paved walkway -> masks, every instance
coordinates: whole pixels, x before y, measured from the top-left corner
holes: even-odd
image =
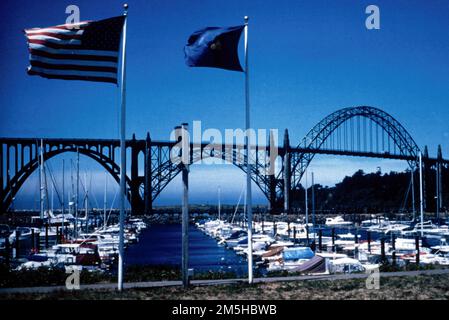
[[[341,280],[365,278],[369,275],[364,273],[362,274],[312,275],[281,277],[257,278],[254,279],[254,283],[267,283],[276,282],[299,281],[308,281],[312,280],[316,281],[329,280]],[[46,287],[35,287],[13,288],[0,288],[0,294],[25,293],[47,293],[67,290],[65,286],[48,286]],[[182,286],[182,281],[149,281],[147,282],[134,282],[124,283],[124,289],[141,288],[150,288],[176,286]],[[449,274],[449,269],[437,269],[435,270],[409,271],[379,273],[381,277],[398,277],[424,275],[434,275]],[[229,284],[246,283],[247,279],[221,279],[219,280],[192,280],[190,284],[199,286],[202,285],[222,285]],[[95,284],[81,285],[81,290],[115,290],[118,284],[114,283],[108,283],[106,284]]]

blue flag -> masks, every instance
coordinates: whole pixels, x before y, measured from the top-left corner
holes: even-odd
[[[208,27],[195,32],[189,37],[187,45],[184,48],[186,65],[193,67],[211,67],[243,72],[238,56],[238,45],[241,34],[245,26],[236,26],[234,27],[221,28],[217,27]]]

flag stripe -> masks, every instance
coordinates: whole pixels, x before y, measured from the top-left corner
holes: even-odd
[[[108,72],[117,73],[117,68],[111,67],[98,66],[82,65],[59,64],[49,64],[41,61],[31,60],[31,65],[32,67],[36,67],[55,70],[72,70],[85,71],[89,71]]]
[[[82,29],[81,31],[79,31],[75,34],[69,34],[53,32],[38,32],[30,34],[27,34],[27,37],[42,36],[47,36],[53,38],[64,40],[69,39],[81,39],[83,31]]]
[[[56,54],[34,49],[30,49],[30,53],[33,55],[56,59],[72,60],[74,59],[82,61],[106,61],[118,63],[118,57],[105,56],[95,55],[80,54],[79,50],[76,52],[79,54]]]
[[[115,79],[116,77],[116,73],[110,72],[85,71],[73,70],[57,70],[38,67],[31,66],[31,67],[28,72],[34,72],[57,76],[58,75],[74,75],[87,76],[98,77],[111,78]]]
[[[114,78],[97,76],[90,76],[74,75],[60,74],[58,75],[50,74],[43,72],[39,72],[31,70],[27,72],[30,75],[38,75],[49,79],[53,79],[74,80],[92,81],[97,82],[107,82],[116,84],[118,79]]]
[[[46,35],[42,35],[40,34],[38,35],[33,35],[28,37],[29,41],[31,40],[35,40],[44,41],[43,44],[47,43],[53,44],[53,43],[62,45],[66,44],[73,45],[79,45],[81,44],[81,40],[76,38],[72,38],[72,37],[65,39],[61,39],[54,37]]]
[[[28,42],[31,44],[38,44],[43,45],[50,48],[57,49],[77,50],[83,48],[79,45],[63,44],[57,43],[53,43],[49,41],[45,40],[40,40],[30,39],[29,37]]]
[[[117,64],[116,62],[104,61],[96,61],[82,60],[78,60],[66,59],[68,60],[60,59],[54,59],[32,54],[31,56],[30,54],[30,61],[39,61],[50,64],[69,65],[80,65],[99,66],[117,68]]]
[[[38,28],[26,29],[24,30],[26,34],[30,34],[42,32],[51,32],[55,33],[72,34],[79,34],[80,31],[84,31],[85,27],[89,25],[89,23],[85,22],[83,23],[78,24],[66,25],[55,26],[44,28]]]
[[[46,34],[64,37],[77,37],[81,36],[84,32],[85,30],[81,29],[75,30],[65,30],[49,28],[45,28],[47,29],[42,29],[24,30],[26,37],[33,36],[33,35]]]
[[[85,55],[101,57],[101,56],[105,56],[105,58],[109,57],[113,57],[117,58],[118,57],[118,53],[117,51],[95,50],[89,50],[77,49],[79,50],[71,49],[72,50],[66,49],[57,49],[51,48],[41,44],[36,44],[30,43],[28,48],[32,49],[41,50],[52,54],[69,55]]]

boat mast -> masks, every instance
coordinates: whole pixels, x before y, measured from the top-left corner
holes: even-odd
[[[71,188],[69,200],[69,212],[73,214],[74,202],[74,190],[75,192],[73,173],[73,159],[70,159],[70,178]]]
[[[412,166],[411,171],[411,179],[412,197],[412,205],[413,221],[414,221],[416,217],[415,204],[415,199],[414,178],[414,169]]]
[[[311,176],[312,180],[311,184],[312,200],[312,216],[313,228],[315,228],[315,221],[316,223],[315,214],[315,201],[314,184],[314,172],[311,172]]]
[[[218,218],[220,221],[221,217],[221,199],[220,201],[221,191],[220,186],[218,186]]]
[[[104,219],[103,223],[104,225],[104,229],[106,229],[107,223],[106,217],[107,215],[107,173],[105,170],[105,177],[104,194]]]
[[[43,172],[44,178],[44,191],[45,197],[47,204],[47,212],[50,210],[50,199],[48,195],[48,185],[44,161],[42,161]],[[49,219],[49,214],[47,213],[47,219],[48,217]]]
[[[65,204],[64,206],[65,201],[64,196],[65,198],[65,166],[64,159],[62,159],[62,200],[61,204],[62,218],[62,229],[64,237],[65,237],[65,216]]]
[[[41,158],[41,201],[42,199],[41,206],[41,218],[44,218],[44,199],[46,200],[47,204],[47,210],[48,208],[49,210],[50,206],[48,195],[47,182],[45,168],[44,157],[43,152],[44,148],[43,143],[43,139],[41,139],[41,146],[40,150]]]
[[[423,235],[423,216],[424,212],[423,205],[423,185],[422,166],[422,154],[420,151],[419,156],[419,162],[420,186],[420,212],[421,228],[420,226],[421,238]]]
[[[53,214],[54,211],[54,191],[55,187],[53,183],[50,185],[52,186],[51,189],[51,210]]]
[[[77,146],[77,168],[76,185],[75,204],[75,238],[79,237],[78,236],[78,211],[79,193],[79,149]]]
[[[308,191],[307,193],[308,185],[308,181],[307,177],[308,173],[307,172],[307,168],[305,171],[305,219],[306,229],[308,226]]]
[[[87,170],[85,173],[85,212],[86,228],[86,232],[88,232],[88,199],[88,195],[87,178]]]

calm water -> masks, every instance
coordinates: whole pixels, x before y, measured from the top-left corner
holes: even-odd
[[[180,223],[175,225],[151,225],[141,233],[139,242],[128,247],[125,254],[125,260],[127,264],[166,265],[180,266],[182,249],[181,244],[182,232]],[[191,224],[189,231],[189,265],[196,271],[219,271],[234,272],[239,275],[247,273],[247,261],[241,256],[237,255],[234,251],[218,245],[216,240],[206,235]]]

